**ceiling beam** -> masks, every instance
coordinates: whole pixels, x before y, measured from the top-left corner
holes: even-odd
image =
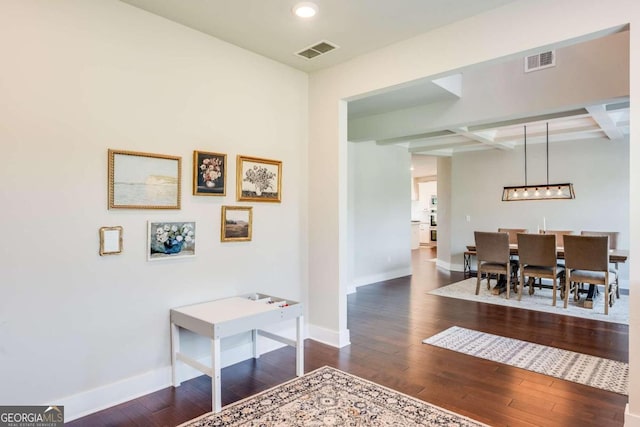
[[[512,150],[515,144],[510,143],[498,142],[495,141],[495,137],[498,131],[494,130],[481,132],[473,132],[469,131],[467,127],[460,127],[458,128],[450,129],[451,131],[457,133],[455,134],[461,135],[485,145],[501,150]]]
[[[376,145],[387,145],[426,139],[430,138],[443,137],[454,135],[451,131],[447,130],[442,130],[440,131],[436,131],[425,133],[417,134],[405,135],[398,137],[376,140]]]
[[[587,107],[587,110],[591,115],[593,119],[600,127],[607,137],[611,140],[621,139],[623,137],[623,133],[618,128],[616,124],[607,111],[606,107],[603,105],[593,105]]]
[[[448,149],[456,149],[461,147],[474,146],[479,146],[478,142],[468,139],[465,141],[461,141],[450,143],[433,144],[429,144],[411,143],[408,149],[409,152],[414,153],[427,152],[443,150]]]
[[[489,129],[514,125],[531,123],[533,122],[546,121],[559,118],[564,118],[574,116],[586,116],[589,114],[587,110],[583,108],[573,110],[563,111],[554,113],[522,117],[514,119],[497,122],[480,124],[482,125],[469,126],[469,130],[473,132],[481,130]]]

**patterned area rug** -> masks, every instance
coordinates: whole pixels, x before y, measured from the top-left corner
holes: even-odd
[[[570,295],[567,309],[565,309],[559,297],[556,306],[552,306],[552,289],[535,289],[534,295],[528,295],[528,288],[525,287],[521,302],[517,298],[517,294],[511,293],[510,299],[506,300],[506,292],[499,295],[492,295],[486,286],[486,281],[482,279],[479,295],[475,295],[476,283],[476,278],[471,278],[428,292],[429,294],[506,306],[551,313],[597,320],[623,324],[629,324],[629,295],[622,295],[609,310],[609,315],[604,315],[604,304],[602,294],[595,300],[593,309],[586,309],[580,306],[581,302],[576,303],[573,299],[573,295]],[[492,287],[496,281],[492,280]]]
[[[217,414],[210,413],[181,425],[185,427],[220,426],[392,426],[486,426],[478,422],[333,368],[325,366],[281,385],[225,407]]]
[[[454,326],[438,334],[424,340],[423,343],[432,345],[539,373],[621,394],[627,395],[628,385],[629,365],[625,363],[518,340],[485,333]]]

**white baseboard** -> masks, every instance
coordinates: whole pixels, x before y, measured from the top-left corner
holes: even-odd
[[[65,413],[65,421],[71,421],[93,413],[171,386],[171,366],[165,366],[109,384],[59,399],[54,399],[55,404],[64,405]],[[221,355],[221,364],[222,368],[244,361],[252,357],[252,344],[248,342],[223,351]],[[201,372],[183,363],[178,363],[178,379],[182,382],[203,375]],[[284,346],[284,344],[259,336],[258,346],[259,352],[263,354]],[[295,337],[295,328],[288,328],[284,330],[278,330],[278,334],[289,337]],[[195,357],[199,362],[207,366],[211,365],[210,354]],[[46,406],[52,403],[47,401]]]
[[[308,338],[334,347],[341,348],[350,345],[350,333],[348,329],[340,331],[329,330],[329,329],[314,325],[308,324]]]
[[[627,427],[640,427],[640,415],[636,414],[631,414],[629,411],[629,404],[627,404],[625,409],[624,422],[624,426]]]
[[[463,272],[464,268],[462,264],[454,264],[438,259],[436,262],[436,266],[450,271]]]
[[[54,400],[55,404],[64,406],[65,411],[65,422],[71,421],[118,404],[134,399],[167,387],[171,385],[171,367],[164,367],[131,377],[103,386],[77,394]]]
[[[358,287],[393,279],[408,276],[412,274],[412,270],[410,266],[405,268],[388,271],[371,275],[359,277],[354,279],[351,284],[348,288],[348,291],[353,288],[354,290]]]

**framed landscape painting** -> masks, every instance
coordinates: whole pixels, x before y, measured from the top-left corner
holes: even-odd
[[[282,161],[242,156],[238,155],[237,160],[236,182],[237,190],[237,201],[243,201],[276,202],[281,202]]]
[[[222,206],[221,237],[221,241],[225,242],[232,241],[250,241],[252,238],[252,207],[226,206]]]
[[[148,221],[148,232],[147,259],[151,261],[191,257],[195,256],[196,244],[196,222],[180,222],[164,221],[160,222],[152,221]]]
[[[147,153],[114,150],[108,149],[108,209],[180,209],[181,193],[181,157]]]
[[[199,151],[194,151],[193,164],[193,195],[199,195],[222,196],[226,195],[226,171],[227,165],[226,158],[226,154],[215,153]]]

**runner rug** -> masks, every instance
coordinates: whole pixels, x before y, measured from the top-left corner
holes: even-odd
[[[181,425],[181,427],[223,426],[324,426],[329,425],[354,426],[486,426],[478,422],[336,369],[325,366],[281,385],[225,407],[216,414],[210,413]]]
[[[593,309],[588,309],[580,306],[581,302],[576,303],[573,299],[573,293],[569,298],[568,308],[564,308],[563,301],[558,297],[557,306],[552,306],[552,289],[536,288],[533,295],[529,295],[528,288],[525,288],[521,301],[518,301],[517,294],[512,291],[510,299],[506,299],[506,292],[495,296],[487,288],[484,278],[481,283],[479,295],[475,295],[476,283],[477,278],[471,278],[427,292],[430,294],[466,300],[506,306],[557,314],[584,318],[628,325],[629,321],[629,295],[622,295],[609,310],[609,315],[604,315],[604,304],[602,294],[595,300]]]
[[[523,341],[499,336],[454,326],[440,333],[422,341],[424,343],[535,372],[605,390],[627,395],[628,385],[629,365],[625,363]]]

